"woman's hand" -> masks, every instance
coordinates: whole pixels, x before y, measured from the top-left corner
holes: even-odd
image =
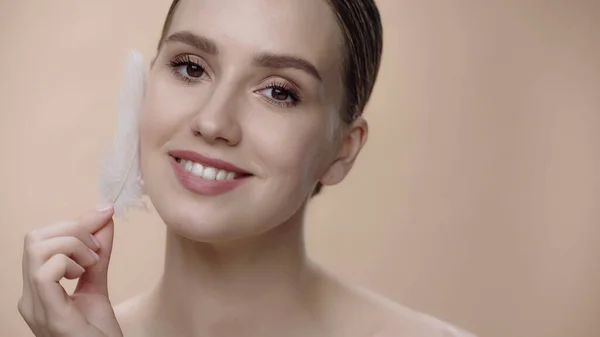
[[[18,304],[19,311],[33,332],[38,337],[123,337],[108,296],[107,273],[112,248],[114,225],[112,219],[114,210],[110,207],[103,210],[94,210],[83,215],[77,221],[61,223],[30,232],[25,239],[23,259],[23,293]],[[69,296],[59,282],[63,277],[70,279],[79,278],[76,290]]]

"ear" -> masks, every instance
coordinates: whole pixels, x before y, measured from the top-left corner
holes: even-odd
[[[350,171],[358,155],[366,142],[368,134],[368,123],[363,117],[359,117],[349,125],[344,127],[344,133],[335,159],[323,176],[321,177],[320,182],[324,185],[335,185],[342,181]]]

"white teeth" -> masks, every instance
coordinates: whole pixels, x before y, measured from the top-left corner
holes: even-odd
[[[184,167],[185,171],[189,172],[195,176],[201,177],[207,180],[231,180],[235,179],[236,174],[233,172],[228,172],[224,170],[219,170],[215,168],[211,167],[205,167],[201,164],[186,160],[181,159],[181,163]]]
[[[217,171],[216,169],[211,167],[206,167],[203,172],[202,177],[203,178],[207,180],[215,180],[217,175]]]
[[[225,170],[221,170],[217,173],[216,178],[216,180],[225,180],[225,179],[227,176],[228,172],[224,171]]]
[[[193,175],[200,176],[204,175],[203,174],[204,167],[200,164],[198,163],[194,163],[193,166],[192,171],[191,171]]]
[[[189,172],[191,172],[193,167],[193,162],[189,161],[184,161],[184,169]]]

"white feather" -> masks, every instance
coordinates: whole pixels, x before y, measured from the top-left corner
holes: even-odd
[[[143,56],[138,51],[132,51],[129,55],[124,82],[119,94],[117,109],[117,129],[112,147],[102,157],[100,163],[100,176],[99,187],[103,203],[112,204],[115,210],[115,216],[125,218],[125,213],[128,208],[146,208],[146,205],[142,199],[143,193],[140,164],[139,143],[139,120],[145,89],[146,73]]]

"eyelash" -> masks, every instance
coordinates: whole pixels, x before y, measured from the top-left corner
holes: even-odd
[[[261,91],[269,89],[276,89],[281,91],[286,94],[291,98],[291,102],[284,101],[284,102],[265,96],[263,96],[266,100],[273,104],[284,107],[294,107],[298,105],[298,104],[302,102],[302,98],[297,90],[287,83],[283,82],[272,82],[263,89],[259,90]]]
[[[255,91],[259,92],[270,89],[274,90],[278,90],[287,95],[291,98],[291,102],[281,101],[262,95],[263,98],[270,103],[282,107],[289,107],[289,108],[297,106],[302,100],[300,93],[291,85],[285,82],[273,82],[262,89]],[[167,64],[171,69],[174,76],[188,84],[192,84],[202,81],[200,80],[194,79],[184,75],[178,70],[179,67],[192,65],[200,68],[202,72],[206,73],[206,67],[199,63],[192,60],[189,55],[182,55],[174,59]]]
[[[206,73],[206,67],[201,64],[192,60],[189,55],[182,55],[169,62],[168,64],[172,69],[172,73],[179,79],[187,83],[188,84],[192,84],[198,82],[199,80],[188,77],[180,73],[178,70],[179,67],[192,65],[196,66],[200,68],[202,72]]]

